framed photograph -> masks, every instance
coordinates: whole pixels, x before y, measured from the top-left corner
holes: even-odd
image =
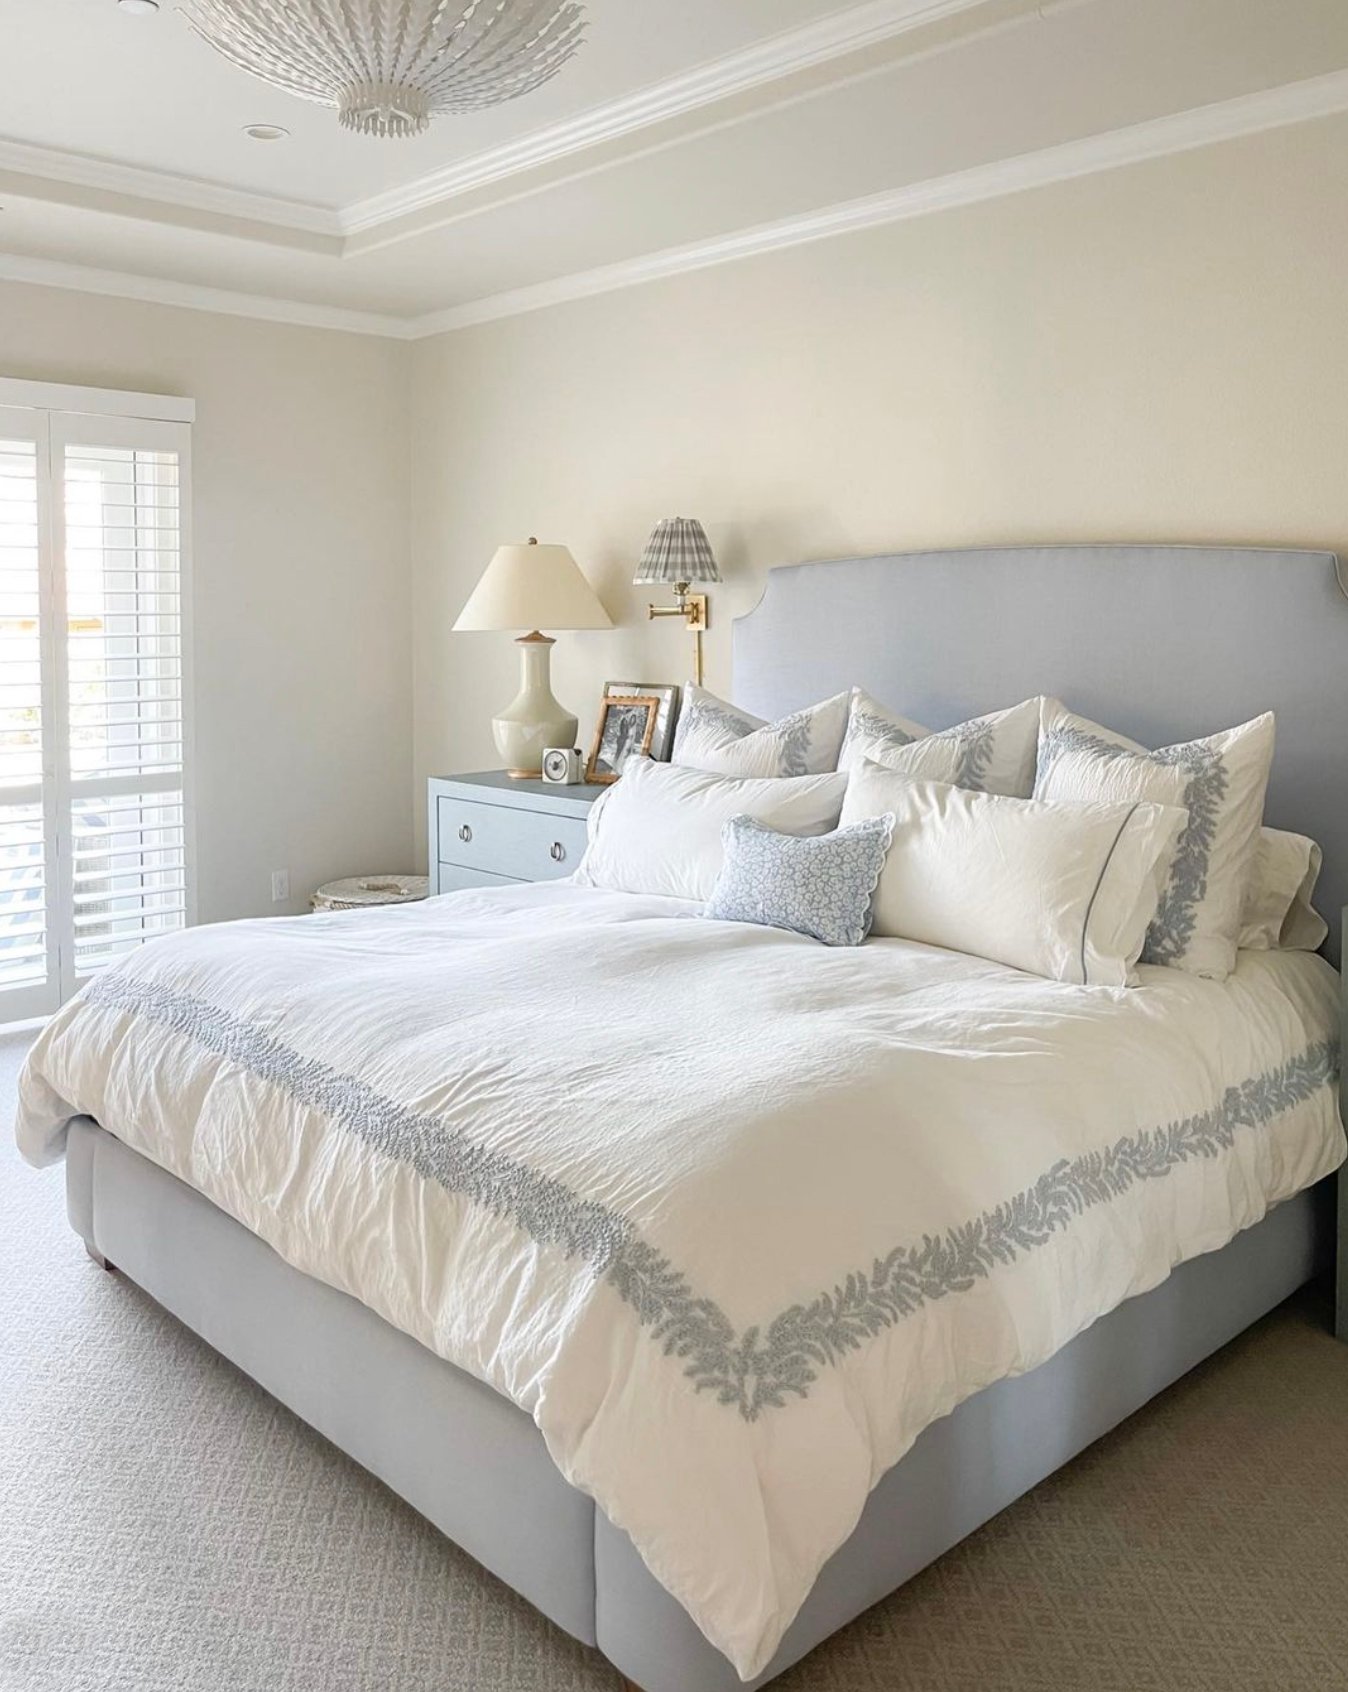
[[[655,697],[659,702],[655,729],[648,755],[658,761],[668,761],[671,755],[680,699],[679,685],[610,681],[605,684],[604,697]]]
[[[602,703],[595,736],[585,774],[586,782],[604,784],[617,781],[628,758],[649,754],[659,708],[659,699],[653,695],[606,696]]]

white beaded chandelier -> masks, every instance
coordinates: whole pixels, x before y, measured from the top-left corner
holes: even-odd
[[[337,108],[342,126],[366,135],[405,136],[424,132],[434,114],[479,110],[527,94],[555,75],[579,48],[585,24],[579,0],[188,0],[188,16],[197,33],[232,63],[268,83],[302,99]]]

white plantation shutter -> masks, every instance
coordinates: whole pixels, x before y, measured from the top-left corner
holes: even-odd
[[[13,1016],[25,1016],[48,1007],[48,983],[54,972],[55,957],[47,919],[47,902],[54,864],[44,806],[44,701],[40,642],[42,579],[39,563],[46,514],[42,488],[46,480],[47,456],[38,419],[29,413],[0,411],[0,1005],[13,1004]]]
[[[183,806],[183,708],[180,571],[181,520],[178,452],[172,449],[107,444],[107,425],[83,424],[94,444],[62,438],[60,449],[64,498],[66,665],[71,815],[70,852],[74,976],[78,981],[158,933],[183,926],[187,891]]]
[[[0,408],[0,1021],[52,1009],[99,969],[190,919],[191,891],[185,787],[184,580],[189,432],[185,424],[113,415]]]

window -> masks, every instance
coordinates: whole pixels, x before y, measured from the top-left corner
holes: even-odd
[[[187,793],[184,591],[188,538],[190,403],[0,380],[0,1022],[51,1011],[96,972],[155,935],[183,926],[192,912]]]

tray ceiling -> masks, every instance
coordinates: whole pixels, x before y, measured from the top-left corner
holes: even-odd
[[[395,187],[433,170],[760,40],[766,36],[846,10],[846,0],[682,0],[672,5],[633,0],[586,0],[590,27],[582,51],[554,81],[523,101],[437,124],[421,138],[381,144],[340,131],[334,114],[273,90],[227,64],[191,31],[175,0],[163,0],[155,16],[129,16],[112,0],[0,0],[0,128],[6,138],[334,208]],[[277,123],[292,131],[285,145],[253,143],[241,133],[246,124]]]
[[[438,120],[423,138],[389,142],[345,134],[331,112],[283,96],[230,67],[194,36],[170,0],[153,17],[129,17],[111,0],[0,0],[0,275],[407,336],[931,208],[1348,108],[1348,7],[1338,0],[876,0],[841,5],[831,0],[589,0],[590,38],[574,62],[537,93],[487,113]],[[259,144],[241,132],[257,122],[285,125],[289,140]]]

